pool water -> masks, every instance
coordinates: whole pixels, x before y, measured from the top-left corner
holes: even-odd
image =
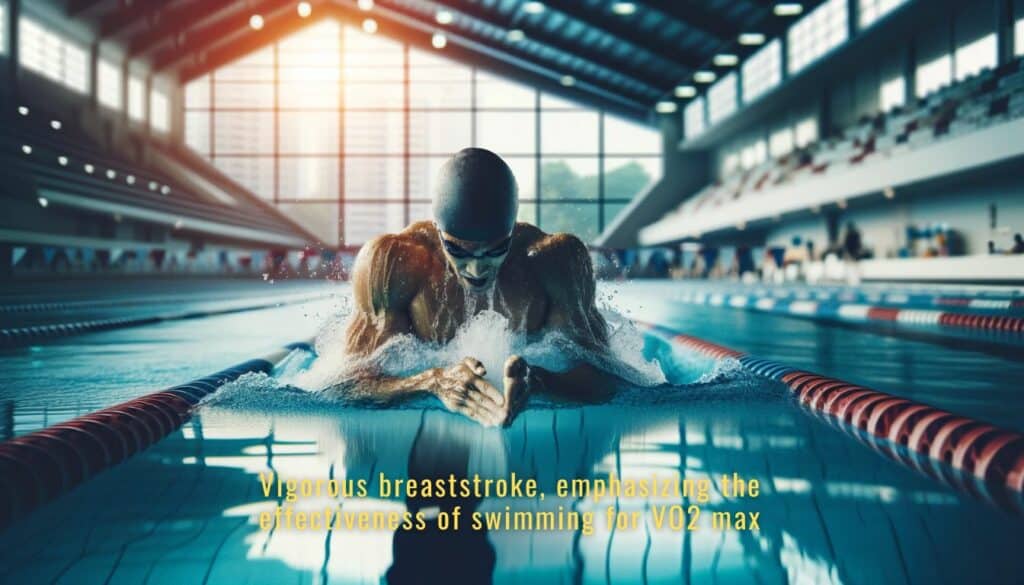
[[[385,410],[351,408],[302,397],[274,400],[279,381],[249,377],[224,390],[224,398],[201,407],[187,425],[148,450],[93,479],[0,534],[0,583],[345,583],[412,582],[505,583],[1014,583],[1024,570],[1018,544],[1021,520],[902,468],[794,406],[783,387],[752,376],[728,361],[713,362],[648,338],[643,347],[647,358],[659,358],[674,386],[628,389],[610,404],[580,407],[537,401],[507,429],[485,429],[428,401]],[[74,415],[202,375],[312,334],[337,307],[336,300],[251,313],[94,334],[29,349],[9,350],[3,357],[9,375],[0,395],[16,434]],[[1002,413],[983,404],[1010,390],[1020,364],[1002,358],[776,316],[671,304],[661,301],[656,286],[625,285],[613,297],[619,309],[731,347],[984,418],[1021,428],[1021,398],[1004,401]],[[458,502],[467,512],[568,511],[594,513],[592,530],[407,532],[399,530],[262,530],[258,515],[286,503],[261,491],[260,474],[273,471],[283,478],[363,479],[373,493],[381,478],[508,477],[511,473],[536,478],[545,499],[466,498]],[[559,478],[606,478],[612,473],[623,479],[700,480],[735,474],[760,481],[761,493],[754,499],[731,499],[714,488],[700,508],[705,521],[715,512],[759,513],[758,531],[717,530],[702,520],[692,532],[654,526],[660,506],[696,504],[694,498],[657,496],[608,499],[557,497]],[[419,498],[319,498],[302,499],[294,505],[312,510],[393,511],[430,509],[439,502]],[[609,527],[605,515],[607,507],[637,520],[635,527]],[[298,355],[282,379],[293,379],[304,358]]]

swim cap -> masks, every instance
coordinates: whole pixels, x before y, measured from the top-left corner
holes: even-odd
[[[511,169],[498,155],[488,150],[479,148],[466,148],[453,155],[441,168],[433,199],[433,214],[438,228],[459,239],[476,242],[489,242],[508,236],[515,225],[518,204],[517,185]]]

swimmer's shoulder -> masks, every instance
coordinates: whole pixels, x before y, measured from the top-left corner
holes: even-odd
[[[549,234],[530,224],[520,223],[516,227],[522,230],[528,256],[541,263],[564,262],[586,258],[589,264],[589,254],[585,244],[576,236],[570,233],[558,232]]]
[[[375,237],[364,244],[356,259],[353,279],[355,287],[367,287],[367,291],[375,296],[385,291],[392,300],[400,300],[414,295],[426,281],[436,256],[426,241],[422,241],[414,234],[407,233],[408,229],[396,234],[385,234]]]
[[[559,232],[549,234],[530,224],[518,224],[516,228],[523,226],[524,241],[527,245],[526,250],[527,261],[540,277],[545,286],[563,286],[567,281],[577,277],[592,280],[592,268],[589,253],[584,243],[574,234]]]

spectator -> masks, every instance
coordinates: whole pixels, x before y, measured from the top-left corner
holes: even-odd
[[[988,254],[993,255],[1001,253],[997,250],[995,242],[993,240],[989,240],[988,243]]]
[[[1024,254],[1024,236],[1020,233],[1016,233],[1014,236],[1014,244],[1011,250],[1011,254]]]
[[[863,251],[861,234],[852,221],[847,223],[843,247],[846,257],[854,261],[858,260],[862,257]]]

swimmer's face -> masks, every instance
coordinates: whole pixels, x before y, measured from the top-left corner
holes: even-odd
[[[487,242],[476,242],[458,239],[438,229],[441,239],[443,252],[449,264],[454,270],[463,286],[472,290],[484,290],[490,287],[495,281],[499,270],[509,251],[511,240],[511,235],[495,240]]]

